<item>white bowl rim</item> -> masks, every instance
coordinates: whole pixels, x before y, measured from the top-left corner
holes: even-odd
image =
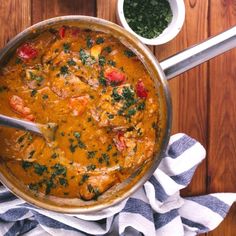
[[[117,3],[117,10],[116,12],[119,23],[127,30],[136,36],[139,40],[145,44],[150,45],[160,45],[165,43],[173,39],[180,31],[184,23],[185,17],[185,7],[184,0],[168,0],[170,4],[170,5],[174,3],[175,3],[177,7],[177,11],[173,12],[173,18],[175,14],[176,15],[176,19],[172,24],[172,21],[169,25],[158,37],[150,39],[145,38],[141,36],[134,32],[128,24],[125,18],[124,13],[123,7],[124,3],[124,0],[118,0]],[[171,24],[171,33],[167,33],[167,29],[169,29]]]

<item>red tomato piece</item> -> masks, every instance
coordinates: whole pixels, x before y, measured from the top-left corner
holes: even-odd
[[[19,57],[23,59],[32,59],[36,57],[37,57],[38,53],[38,51],[34,48],[32,44],[28,43],[26,43],[24,44],[17,49],[17,53],[18,57]]]
[[[64,26],[62,26],[59,30],[59,35],[62,40],[65,36],[66,27]]]
[[[147,89],[146,89],[144,84],[142,80],[139,80],[136,85],[136,92],[138,97],[143,98],[147,98],[148,94]]]
[[[124,134],[123,132],[119,132],[115,138],[113,140],[117,148],[120,152],[124,151],[126,148],[126,144],[124,138]]]
[[[104,75],[106,79],[109,84],[119,85],[123,84],[126,80],[126,78],[125,74],[119,71],[112,69],[108,69],[106,70]]]

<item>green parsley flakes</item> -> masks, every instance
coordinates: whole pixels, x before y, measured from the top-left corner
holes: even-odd
[[[96,44],[100,44],[104,43],[104,38],[100,37],[98,37],[96,41]]]
[[[125,55],[129,58],[136,56],[137,55],[130,50],[125,50],[124,52],[124,56]]]
[[[172,13],[169,2],[166,0],[152,0],[148,1],[132,0],[124,0],[124,14],[127,22],[134,32],[135,32],[141,36],[150,39],[159,36],[172,20]]]
[[[43,175],[43,173],[47,171],[47,167],[44,165],[40,165],[39,163],[35,163],[33,164],[34,168],[34,172],[39,175],[41,175],[39,176]]]
[[[76,62],[72,59],[71,59],[67,61],[67,64],[70,66],[75,66],[76,64]]]
[[[89,48],[89,49],[93,46],[93,42],[90,36],[87,36],[86,41],[87,48]]]
[[[69,43],[64,43],[63,45],[63,49],[65,53],[68,53],[70,49],[70,47],[71,47]]]
[[[65,75],[69,73],[68,68],[66,65],[62,66],[60,69],[60,73],[63,75]]]
[[[95,156],[97,151],[88,151],[87,156],[88,154],[88,159],[96,157]]]

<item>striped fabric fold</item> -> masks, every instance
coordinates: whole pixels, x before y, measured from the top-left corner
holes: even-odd
[[[195,140],[184,134],[176,134],[171,137],[167,151],[165,156],[151,178],[135,193],[129,198],[119,204],[107,209],[91,214],[68,215],[47,211],[33,206],[26,203],[12,194],[9,190],[2,186],[0,188],[0,236],[16,236],[14,235],[37,236],[41,235],[48,236],[61,236],[68,235],[73,236],[96,235],[117,236],[115,235],[128,236],[152,236],[156,235],[161,236],[191,236],[210,231],[217,227],[227,214],[231,206],[236,200],[236,193],[217,193],[201,196],[197,196],[182,198],[180,195],[180,190],[186,187],[190,182],[199,163],[205,158],[206,152],[202,145]]]

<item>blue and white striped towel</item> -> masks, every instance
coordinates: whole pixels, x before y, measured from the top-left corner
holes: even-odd
[[[152,236],[156,235],[161,236],[190,236],[209,231],[217,227],[226,215],[230,207],[236,199],[236,193],[218,193],[195,197],[181,198],[179,191],[188,185],[198,165],[205,157],[205,149],[198,142],[184,134],[177,134],[171,137],[166,156],[162,161],[150,180],[140,189],[128,199],[113,207],[96,213],[83,215],[66,215],[39,209],[28,204],[16,197],[4,187],[0,187],[0,235],[9,236],[21,235],[28,236],[45,236],[50,235],[63,236],[67,235],[74,236],[89,235],[134,236],[139,235]]]

